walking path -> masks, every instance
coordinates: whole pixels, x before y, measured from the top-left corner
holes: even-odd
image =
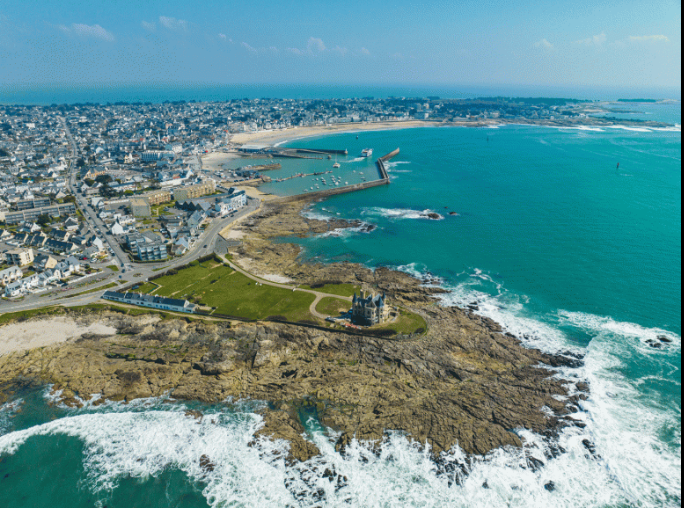
[[[236,271],[258,283],[274,287],[280,288],[312,294],[316,297],[310,306],[309,310],[312,315],[320,319],[324,320],[329,316],[319,313],[316,309],[319,302],[324,298],[334,298],[351,302],[354,300],[350,297],[344,297],[339,295],[324,293],[313,290],[300,288],[296,286],[269,281],[258,277],[243,269],[223,256],[219,256],[226,264]]]

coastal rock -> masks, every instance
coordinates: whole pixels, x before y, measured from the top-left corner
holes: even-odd
[[[581,394],[574,399],[568,395],[567,380],[556,379],[548,367],[580,365],[581,359],[571,354],[553,356],[522,346],[519,339],[504,332],[499,324],[470,310],[435,306],[435,297],[445,291],[406,274],[382,267],[372,270],[349,262],[330,265],[300,263],[300,246],[270,240],[282,236],[308,236],[360,224],[333,219],[325,221],[303,217],[306,202],[269,203],[242,223],[243,243],[232,251],[234,261],[257,273],[277,274],[310,286],[346,283],[387,294],[392,300],[425,318],[429,331],[420,337],[393,340],[273,323],[232,325],[228,322],[155,318],[147,315],[134,317],[119,313],[70,310],[87,324],[96,321],[107,322],[119,332],[113,337],[84,337],[74,342],[0,357],[0,401],[19,380],[54,384],[63,401],[76,405],[98,393],[102,400],[126,401],[171,393],[173,398],[217,404],[230,398],[269,401],[258,436],[290,441],[290,458],[304,461],[319,453],[317,447],[304,438],[305,430],[294,407],[312,406],[322,425],[340,433],[336,448],[343,450],[355,439],[380,446],[388,431],[398,430],[421,444],[427,443],[435,456],[458,445],[468,454],[485,454],[501,446],[521,446],[520,437],[509,429],[525,428],[547,436],[572,423],[566,418],[577,399],[586,398],[587,385],[577,387]]]
[[[270,401],[276,409],[266,411],[260,435],[289,440],[294,459],[305,460],[318,453],[315,446],[302,437],[304,430],[291,403],[315,405],[321,424],[341,432],[337,447],[342,450],[354,439],[381,443],[387,430],[401,430],[420,443],[428,443],[435,455],[458,444],[468,453],[483,454],[502,446],[521,446],[519,437],[507,429],[526,428],[540,433],[573,423],[561,418],[569,413],[566,404],[556,399],[569,396],[563,381],[552,378],[552,372],[538,367],[542,364],[552,365],[554,357],[521,346],[519,340],[493,331],[491,322],[471,318],[459,309],[432,307],[426,315],[430,327],[427,335],[412,340],[396,341],[362,337],[279,324],[247,324],[231,327],[179,320],[164,320],[164,334],[115,335],[105,340],[91,339],[0,357],[0,387],[7,387],[13,380],[30,378],[55,385],[63,400],[76,405],[96,392],[104,399],[127,401],[142,397],[156,397],[170,392],[174,398],[218,404],[230,397]],[[136,329],[140,317],[116,316],[92,314],[91,321],[116,318],[123,329]],[[540,410],[548,406],[557,417],[549,418]],[[181,338],[171,341],[167,336],[175,330]]]

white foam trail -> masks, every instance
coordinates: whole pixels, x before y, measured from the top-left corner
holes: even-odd
[[[327,222],[329,222],[333,217],[324,214],[311,209],[306,209],[301,212],[302,216],[311,220],[317,220]]]
[[[368,234],[375,230],[375,227],[371,224],[364,222],[360,226],[351,228],[343,228],[335,229],[331,231],[317,235],[317,238],[325,238],[329,237],[346,239],[352,236],[357,233],[363,233]]]
[[[361,213],[365,215],[380,216],[392,219],[408,219],[415,220],[419,219],[428,220],[443,220],[444,218],[442,215],[438,214],[439,219],[432,219],[429,215],[437,212],[427,209],[421,211],[409,209],[391,209],[376,207],[364,209]]]
[[[576,126],[562,126],[557,128],[560,130],[578,130],[582,131],[599,132],[605,132],[605,130],[597,127],[593,127],[584,125],[580,125]]]
[[[119,479],[127,476],[143,479],[159,475],[166,467],[175,466],[187,474],[190,479],[207,484],[203,492],[211,506],[292,506],[296,501],[285,485],[286,470],[283,458],[289,446],[285,443],[260,439],[257,446],[248,446],[252,435],[262,424],[261,417],[252,414],[232,415],[217,414],[205,416],[201,421],[186,416],[180,411],[149,411],[137,413],[88,414],[64,418],[42,425],[0,437],[0,453],[14,453],[25,441],[33,436],[63,434],[79,438],[85,445],[84,463],[88,474],[88,484],[94,492],[115,489]],[[215,471],[205,471],[200,464],[202,456],[209,457]]]
[[[24,402],[23,399],[16,399],[0,406],[0,436],[9,430],[11,426],[11,419],[21,408]]]
[[[643,347],[642,351],[646,351],[650,352],[653,348],[648,345],[649,341],[654,342],[660,342],[664,345],[659,338],[665,337],[673,347],[681,348],[681,336],[659,328],[646,328],[634,323],[622,322],[616,321],[609,317],[603,317],[585,313],[577,312],[560,311],[558,314],[560,325],[570,325],[580,329],[596,337],[606,335],[630,339],[637,339],[639,343]]]
[[[647,133],[652,132],[652,130],[648,128],[632,127],[630,127],[622,125],[613,125],[611,126],[607,126],[607,128],[614,129],[618,129],[630,131],[634,132],[638,132]]]

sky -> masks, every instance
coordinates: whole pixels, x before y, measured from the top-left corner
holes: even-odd
[[[491,85],[650,87],[681,87],[681,6],[679,1],[553,0],[378,1],[374,0],[317,1],[265,0],[140,1],[2,0],[0,4],[0,85],[201,84],[284,84]]]

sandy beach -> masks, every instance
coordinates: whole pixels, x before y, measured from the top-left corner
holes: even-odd
[[[250,133],[241,133],[233,135],[231,142],[238,144],[249,144],[254,143],[270,145],[307,138],[343,133],[356,132],[389,130],[428,127],[434,127],[444,125],[440,122],[417,121],[413,120],[404,122],[352,123],[321,126],[301,127],[275,131],[265,131]]]
[[[94,323],[88,326],[82,326],[73,319],[65,317],[54,317],[37,321],[30,321],[10,324],[0,327],[0,356],[13,352],[21,351],[58,344],[79,338],[86,334],[113,335],[117,333],[116,328],[100,323]]]

